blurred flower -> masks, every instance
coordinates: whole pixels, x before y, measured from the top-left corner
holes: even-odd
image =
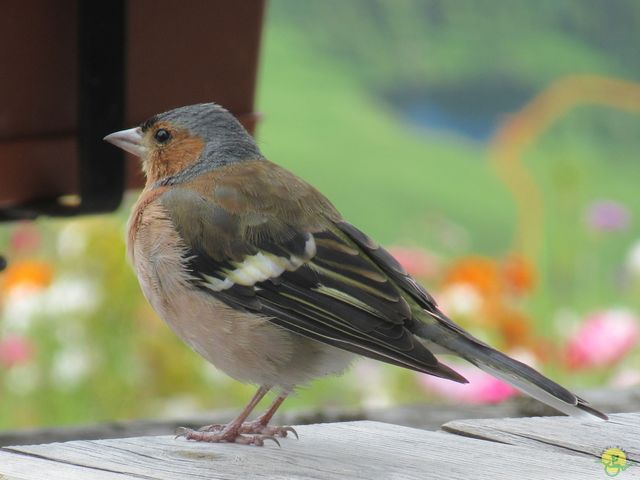
[[[162,398],[156,401],[153,410],[162,418],[169,418],[174,419],[187,418],[194,412],[202,408],[196,397],[188,393],[179,393],[167,398]]]
[[[618,202],[611,200],[600,200],[592,203],[587,207],[585,215],[585,221],[587,225],[591,230],[603,232],[608,231],[617,231],[626,229],[630,222],[630,212],[625,206]]]
[[[439,306],[447,315],[454,317],[468,317],[478,314],[483,304],[483,300],[475,286],[467,283],[455,283],[445,287],[437,296],[438,300]]]
[[[476,256],[468,256],[457,260],[452,264],[445,276],[444,285],[459,284],[468,284],[476,288],[479,293],[486,297],[496,295],[501,290],[501,279],[496,262],[492,259]]]
[[[18,260],[9,264],[3,275],[2,286],[3,290],[8,291],[18,286],[31,288],[37,290],[48,286],[51,282],[53,275],[53,270],[50,264],[41,261],[33,260],[26,260],[22,261]]]
[[[87,248],[88,242],[88,237],[86,221],[80,220],[75,220],[71,221],[67,221],[63,227],[59,230],[57,238],[57,246],[58,255],[62,258],[72,259],[80,256],[84,254]]]
[[[499,303],[489,302],[486,313],[498,330],[504,341],[504,345],[508,348],[525,345],[528,345],[532,339],[532,320],[522,312],[500,302]]]
[[[570,338],[566,347],[566,356],[568,364],[571,368],[578,369],[593,367],[606,366],[622,358],[628,351],[634,347],[640,336],[640,325],[636,316],[630,311],[623,309],[615,309],[593,313],[588,316],[576,333]]]
[[[32,343],[27,338],[16,335],[11,335],[0,339],[0,365],[8,368],[28,361],[33,355],[35,349]]]
[[[383,374],[382,365],[378,362],[373,361],[366,359],[356,363],[354,367],[354,372],[357,378],[366,380],[357,384],[360,391],[360,401],[363,406],[369,408],[376,408],[389,407],[393,402],[388,386]]]
[[[73,388],[88,376],[91,370],[91,356],[89,350],[83,347],[76,347],[64,348],[55,355],[52,362],[51,369],[52,379],[58,387],[65,389]]]
[[[455,365],[453,368],[469,380],[469,384],[462,384],[425,374],[420,374],[419,379],[421,384],[427,391],[434,392],[446,398],[465,403],[483,404],[490,403],[497,403],[507,399],[516,394],[517,390],[509,385],[474,367],[465,365]]]
[[[41,239],[41,235],[37,227],[31,222],[19,222],[11,233],[9,243],[11,247],[16,253],[25,254],[31,253],[40,247]]]
[[[65,277],[59,279],[50,286],[46,293],[46,307],[47,311],[55,313],[75,313],[90,312],[94,310],[101,300],[101,293],[95,282],[85,277]]]
[[[421,278],[433,278],[437,273],[439,269],[439,264],[438,260],[435,256],[420,248],[399,246],[392,246],[387,249],[410,275]]]
[[[526,258],[520,255],[510,254],[504,261],[502,267],[502,273],[507,287],[515,294],[521,294],[529,292],[534,288],[536,279],[535,269],[532,263]]]
[[[73,314],[89,313],[95,310],[101,300],[101,293],[93,281],[83,277],[67,278],[61,278],[51,284],[49,288],[36,290],[26,283],[18,283],[5,294],[2,315],[2,330],[13,332],[24,332],[28,330],[37,318],[41,317],[56,315],[63,320],[71,319]]]
[[[618,388],[623,388],[635,386],[640,384],[640,371],[633,369],[625,369],[620,371],[610,380],[609,385]]]
[[[627,270],[635,277],[640,277],[640,241],[635,242],[627,255],[626,266]]]
[[[570,308],[564,307],[558,309],[553,316],[553,326],[554,334],[561,338],[566,338],[570,332],[574,332],[577,331],[582,323],[582,319],[576,311]]]
[[[43,300],[45,296],[43,290],[35,290],[28,286],[20,285],[11,289],[4,295],[1,322],[2,330],[17,333],[26,332],[31,326],[34,320],[43,310]]]
[[[539,368],[538,361],[538,355],[533,351],[526,348],[521,347],[517,347],[509,350],[506,353],[511,357],[533,368],[537,369]]]

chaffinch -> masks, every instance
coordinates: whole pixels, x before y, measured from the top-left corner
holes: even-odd
[[[191,440],[262,445],[264,440],[295,433],[291,427],[274,427],[267,423],[292,389],[315,378],[344,371],[357,354],[464,384],[467,380],[437,359],[434,353],[454,354],[566,414],[584,414],[608,418],[585,401],[523,363],[506,356],[463,330],[439,310],[433,297],[409,275],[387,251],[347,221],[319,191],[285,169],[265,159],[253,139],[230,113],[214,103],[184,106],[152,117],[140,126],[108,135],[105,140],[141,158],[147,183],[131,213],[128,228],[128,253],[146,299],[179,337],[204,358],[235,379],[259,385],[258,391],[241,414],[227,425],[210,425],[197,430],[183,429],[181,434]],[[253,422],[245,422],[254,407],[273,388],[278,396],[270,408]]]

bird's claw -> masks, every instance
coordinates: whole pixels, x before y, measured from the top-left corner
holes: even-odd
[[[241,425],[238,430],[239,434],[262,435],[268,437],[279,437],[284,438],[288,436],[288,433],[292,433],[299,440],[299,436],[296,430],[290,426],[272,426],[266,425],[257,421],[246,422]],[[220,424],[212,424],[197,429],[197,432],[221,432],[225,429],[226,425]],[[178,436],[185,436],[182,434]]]
[[[264,426],[259,432],[259,433],[268,435],[273,436],[277,436],[283,438],[287,437],[289,432],[293,434],[299,440],[299,436],[294,428],[290,426]]]
[[[278,427],[281,428],[283,431],[283,435],[281,436],[285,437],[287,436],[287,432],[291,432],[296,438],[297,439],[299,439],[299,436],[297,432],[293,427],[289,426],[285,426],[283,427]]]
[[[217,425],[203,427],[197,430],[184,427],[179,427],[176,431],[176,438],[183,437],[188,440],[213,443],[235,443],[248,445],[263,446],[265,441],[270,440],[277,444],[279,448],[281,445],[277,438],[273,435],[265,434],[257,434],[245,435],[240,433],[239,429],[230,429],[226,432],[224,428],[220,431],[216,430]],[[210,431],[208,427],[214,427]]]

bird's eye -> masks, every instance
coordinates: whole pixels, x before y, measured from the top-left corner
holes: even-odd
[[[155,132],[154,137],[157,142],[162,144],[167,142],[167,141],[171,139],[171,134],[168,130],[164,129],[159,129]]]

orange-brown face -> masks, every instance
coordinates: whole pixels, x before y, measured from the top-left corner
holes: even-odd
[[[181,173],[215,169],[234,163],[263,158],[254,140],[234,117],[227,110],[213,103],[201,103],[177,108],[151,117],[140,126],[115,132],[106,136],[104,140],[140,158],[149,186],[171,177],[176,181],[185,181]],[[196,162],[200,166],[195,169],[190,169]]]
[[[199,157],[204,147],[204,142],[200,137],[191,135],[186,129],[177,127],[167,122],[159,121],[143,131],[141,143],[144,148],[144,152],[142,156],[142,165],[148,184],[153,183],[163,178],[176,174],[195,162]]]

